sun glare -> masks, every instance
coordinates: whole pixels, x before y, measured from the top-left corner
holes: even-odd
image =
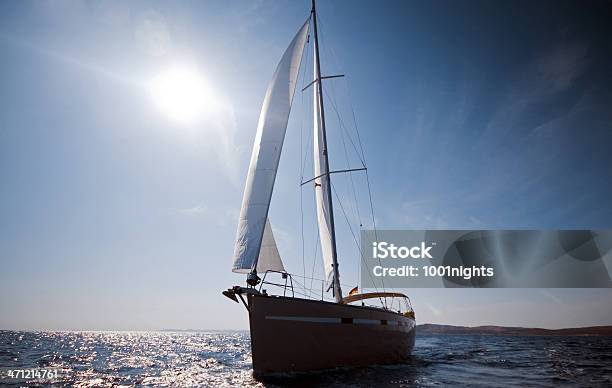
[[[202,119],[206,112],[210,110],[212,104],[214,104],[214,98],[209,87],[204,78],[200,75],[196,69],[183,66],[175,66],[157,75],[151,82],[150,89],[153,99],[162,112],[171,119],[184,124],[192,124]]]

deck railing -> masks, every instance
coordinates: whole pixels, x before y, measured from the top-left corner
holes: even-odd
[[[288,289],[289,291],[290,289],[292,297],[295,297],[295,293],[293,285],[293,280],[291,274],[286,272],[271,270],[267,270],[264,275],[261,282],[259,291],[263,293],[267,293],[265,289],[263,289],[264,284],[275,286],[283,289],[283,296],[287,296]],[[277,283],[265,280],[267,279],[269,273],[273,273],[280,274],[283,280],[284,280],[284,284]]]

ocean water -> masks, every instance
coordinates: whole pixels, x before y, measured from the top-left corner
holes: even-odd
[[[236,386],[402,386],[444,386],[448,385],[496,387],[539,386],[548,387],[569,386],[612,387],[612,337],[531,337],[418,335],[411,362],[400,365],[343,369],[265,382],[256,381],[251,374],[249,332],[32,332],[0,331],[0,367],[61,368],[60,377],[53,386],[103,387],[108,386],[209,386],[213,387]],[[15,386],[40,385],[43,381],[33,382],[15,384]]]

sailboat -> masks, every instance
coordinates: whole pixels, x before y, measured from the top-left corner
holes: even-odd
[[[237,231],[232,272],[247,274],[246,286],[235,286],[224,291],[224,295],[236,302],[242,301],[249,314],[253,371],[256,378],[279,374],[378,364],[400,363],[409,359],[415,340],[415,317],[408,297],[401,293],[387,292],[351,293],[344,298],[340,281],[332,198],[331,177],[332,173],[345,171],[330,171],[329,165],[323,97],[323,80],[334,77],[321,75],[316,7],[313,0],[310,15],[298,31],[281,58],[267,90],[261,111],[247,177]],[[293,291],[292,275],[285,270],[274,237],[268,215],[269,208],[301,62],[311,25],[313,30],[313,48],[314,80],[309,85],[313,89],[314,145],[314,178],[310,180],[314,188],[320,242],[326,278],[335,301],[297,297]],[[273,295],[261,288],[265,284],[280,286],[283,290],[282,295]],[[390,299],[404,301],[399,310],[393,309],[384,301]],[[275,283],[265,280],[269,274],[281,274],[282,283]],[[365,304],[374,300],[384,302],[377,306]]]

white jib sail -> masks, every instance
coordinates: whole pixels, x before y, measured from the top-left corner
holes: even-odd
[[[260,115],[246,182],[241,211],[240,213],[234,252],[233,272],[247,273],[256,268],[261,246],[271,198],[284,139],[304,47],[308,32],[309,22],[308,19],[298,32],[283,55],[268,87]]]
[[[329,199],[327,195],[327,187],[329,183],[329,175],[320,176],[329,169],[326,162],[323,140],[323,133],[319,91],[317,83],[313,85],[314,94],[314,116],[313,120],[314,124],[314,149],[313,153],[314,159],[314,177],[320,177],[314,180],[319,234],[324,265],[324,271],[325,277],[328,282],[332,282],[334,273],[333,266],[333,257]],[[315,47],[314,52],[314,79],[317,79],[318,74],[317,67],[317,51]]]
[[[256,268],[258,273],[264,273],[268,270],[279,271],[285,272],[281,257],[278,250],[273,233],[270,221],[267,218],[265,225],[263,237]]]

